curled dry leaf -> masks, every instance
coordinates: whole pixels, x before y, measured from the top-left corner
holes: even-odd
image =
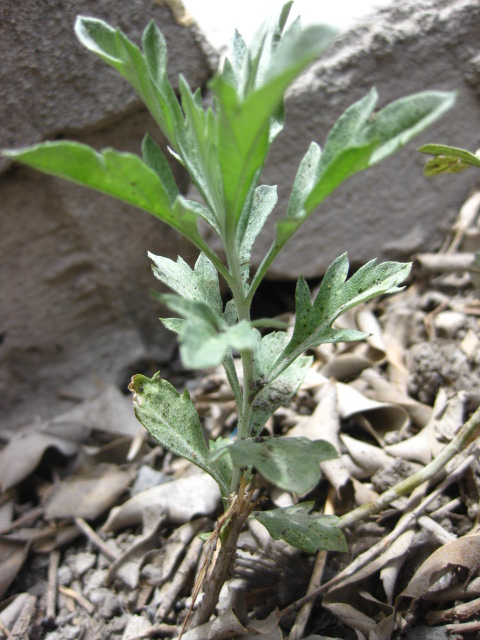
[[[345,462],[353,477],[362,478],[369,477],[381,469],[390,465],[394,462],[394,458],[385,453],[380,447],[374,446],[345,434],[341,434],[340,439],[346,449],[348,456],[343,456]],[[349,464],[349,458],[354,462],[353,466]]]
[[[446,391],[441,388],[436,399],[431,418],[422,430],[410,438],[385,447],[385,451],[392,456],[427,464],[443,449],[446,443],[450,441],[463,423],[465,402],[465,395],[461,392],[448,401]]]
[[[407,412],[403,408],[393,404],[377,402],[368,398],[352,386],[341,383],[337,383],[337,389],[338,403],[340,415],[343,419],[347,419],[357,415],[361,414],[367,417],[370,424],[377,434],[377,438],[387,431],[400,431],[408,426],[409,422],[409,417]]]
[[[122,580],[124,584],[131,589],[135,589],[138,585],[140,570],[146,554],[158,545],[158,531],[162,523],[162,519],[157,519],[157,526],[151,528],[148,532],[141,536],[137,536],[134,542],[111,564],[106,577],[106,584],[108,585],[118,578]]]
[[[241,623],[231,609],[226,611],[216,618],[183,634],[182,640],[204,640],[207,638],[210,640],[230,640],[232,637],[237,638],[258,638],[262,640],[283,640],[283,635],[279,626],[279,619],[278,610],[273,611],[265,620],[254,620],[250,621],[244,627]]]
[[[113,508],[104,526],[104,531],[113,531],[141,523],[144,511],[148,509],[152,512],[156,511],[160,514],[164,512],[169,522],[179,524],[187,522],[197,515],[212,515],[218,507],[220,496],[216,482],[207,473],[199,472],[189,476],[153,487],[134,496],[119,507]]]
[[[411,529],[398,536],[387,549],[358,571],[331,589],[325,597],[322,604],[345,623],[363,634],[364,638],[383,640],[389,640],[392,631],[394,610],[390,603],[380,601],[364,589],[359,589],[359,584],[363,584],[365,580],[383,571],[389,567],[395,566],[395,570],[389,578],[390,583],[386,588],[392,592],[396,576],[406,558],[414,540],[414,533]],[[380,618],[379,611],[383,614]]]
[[[80,517],[91,520],[97,518],[118,501],[119,498],[129,485],[134,475],[133,468],[128,471],[119,469],[117,465],[100,465],[86,475],[70,477],[55,484],[45,503],[45,516],[47,520],[59,518],[67,518]]]
[[[25,561],[28,554],[28,543],[17,541],[13,541],[6,538],[0,538],[0,599],[6,592],[10,585],[18,574]]]
[[[34,424],[15,433],[7,444],[0,452],[0,486],[3,492],[16,485],[26,478],[36,469],[47,449],[54,448],[66,457],[72,456],[78,452],[80,444],[84,441],[87,435],[87,429],[82,425],[58,423],[50,423]]]
[[[459,568],[463,568],[468,576],[467,581],[478,574],[480,570],[480,534],[464,536],[446,544],[439,548],[426,559],[416,572],[406,588],[401,592],[398,598],[407,597],[431,599],[432,595],[436,599],[442,599],[442,592],[454,582]]]

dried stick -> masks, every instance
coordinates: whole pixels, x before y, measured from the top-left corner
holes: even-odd
[[[74,520],[76,526],[101,552],[109,561],[113,562],[117,559],[117,555],[112,551],[100,537],[90,526],[83,518],[79,517],[75,517]]]
[[[434,477],[458,453],[465,447],[480,426],[480,406],[467,422],[463,425],[455,436],[434,459],[421,470],[386,491],[370,502],[360,506],[341,517],[337,523],[338,528],[344,529],[379,512],[390,505],[394,501],[403,496],[411,493],[415,488]]]
[[[299,612],[290,632],[288,640],[301,640],[304,636],[304,631],[314,605],[314,601],[312,600],[303,605]],[[307,594],[315,590],[320,586],[326,564],[328,551],[321,550],[317,554],[315,563],[307,591]],[[333,502],[333,494],[336,490],[331,485],[324,510],[324,515],[331,515],[334,513]]]
[[[431,611],[427,613],[426,618],[429,625],[438,625],[446,622],[453,621],[459,622],[465,620],[467,620],[473,616],[478,614],[480,610],[480,598],[477,598],[466,603],[463,603],[449,609],[437,611]]]
[[[461,462],[458,468],[443,481],[436,490],[431,493],[411,512],[403,516],[393,531],[365,552],[356,558],[344,569],[330,580],[319,587],[280,611],[280,618],[282,618],[311,600],[321,595],[333,587],[337,587],[344,579],[348,578],[375,559],[381,553],[385,551],[392,542],[411,527],[428,505],[440,495],[442,494],[447,486],[462,476],[466,469],[471,465],[474,460],[474,456],[470,456]],[[479,409],[476,413],[480,413]]]
[[[47,605],[46,610],[46,617],[50,620],[55,618],[56,610],[57,582],[57,574],[60,556],[59,551],[52,551],[49,558],[48,579]]]

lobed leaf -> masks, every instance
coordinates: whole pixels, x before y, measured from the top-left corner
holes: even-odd
[[[206,246],[197,229],[197,213],[190,209],[177,205],[177,201],[172,200],[176,191],[171,173],[164,166],[160,167],[161,161],[151,142],[145,142],[144,147],[148,160],[155,167],[151,168],[134,154],[118,152],[112,149],[105,149],[100,153],[85,145],[76,142],[64,141],[42,143],[21,149],[4,151],[3,155],[44,172],[91,188],[133,205],[150,213],[181,233],[202,250]]]
[[[223,496],[228,495],[229,487],[225,480],[223,473],[210,459],[210,453],[203,435],[198,415],[186,389],[183,394],[179,394],[173,386],[165,380],[161,379],[160,374],[156,373],[152,378],[139,374],[133,376],[129,388],[133,394],[133,401],[136,417],[162,447],[176,455],[186,459],[205,471],[215,479],[219,486]]]
[[[274,380],[262,388],[255,398],[252,409],[251,426],[251,432],[253,436],[259,435],[269,418],[279,407],[284,405],[297,391],[312,363],[312,357],[300,356]],[[254,355],[254,384],[262,385],[262,380],[272,368],[278,357],[289,342],[289,336],[284,332],[273,332],[264,337]]]
[[[165,42],[161,33],[152,21],[144,31],[142,42],[145,54],[125,36],[120,29],[114,29],[102,20],[78,15],[75,25],[75,32],[80,42],[114,68],[130,83],[140,96],[171,144],[176,147],[182,141],[179,135],[183,130],[183,116],[178,101],[166,75],[167,52]]]
[[[253,512],[252,516],[266,527],[273,539],[282,539],[296,548],[309,553],[314,553],[319,550],[335,551],[344,552],[348,551],[345,538],[341,530],[335,525],[339,518],[332,515],[314,515],[310,513],[314,505],[314,501],[301,503],[288,507],[280,508],[269,511]]]
[[[215,96],[218,115],[218,149],[225,201],[225,208],[232,220],[226,222],[235,228],[240,217],[252,183],[257,178],[265,160],[271,142],[282,126],[282,104],[284,92],[290,84],[301,72],[329,43],[333,36],[333,31],[325,27],[312,27],[302,31],[297,28],[287,31],[284,43],[282,34],[289,7],[283,9],[273,26],[263,26],[246,54],[241,40],[237,35],[234,55],[235,61],[228,66],[228,72],[214,78],[210,85]]]
[[[237,234],[237,242],[241,241],[238,253],[244,281],[246,285],[249,274],[249,267],[253,244],[264,225],[268,217],[273,210],[277,202],[277,186],[260,185],[254,191],[252,200],[247,202],[248,210],[246,226],[244,233],[242,235],[240,225]]]
[[[296,317],[292,338],[278,358],[270,371],[265,377],[269,383],[279,375],[303,352],[324,343],[346,342],[360,340],[367,336],[361,332],[352,330],[340,330],[332,327],[333,322],[349,309],[380,295],[398,292],[403,288],[399,286],[407,277],[411,268],[411,264],[388,262],[377,264],[374,259],[361,267],[352,277],[347,280],[349,265],[347,254],[345,253],[330,265],[324,277],[319,291],[313,303],[308,285],[301,276],[297,282],[295,302]]]
[[[210,458],[214,462],[227,453],[237,467],[254,467],[268,480],[282,489],[302,495],[313,489],[319,482],[321,475],[319,462],[337,457],[337,450],[329,443],[322,440],[313,441],[302,437],[279,438],[269,437],[265,438],[247,439],[237,441],[229,446],[219,450]]]
[[[180,296],[186,299],[203,303],[209,307],[218,318],[222,318],[223,308],[217,271],[213,265],[204,253],[200,253],[193,270],[189,266],[182,258],[178,257],[176,262],[162,256],[157,256],[149,252],[148,254],[153,263],[152,268],[154,275],[162,282]]]
[[[213,367],[221,363],[228,352],[234,349],[240,351],[255,351],[259,338],[258,332],[245,320],[230,326],[205,303],[187,299],[171,294],[164,294],[157,297],[172,310],[182,316],[186,320],[180,325],[174,323],[172,328],[171,319],[163,321],[166,327],[179,331],[180,352],[184,366],[192,369]]]
[[[299,166],[285,217],[276,224],[276,238],[258,270],[259,275],[265,273],[281,249],[317,206],[347,178],[373,165],[399,149],[453,106],[457,95],[452,92],[422,92],[397,100],[375,113],[374,109],[378,98],[376,90],[372,89],[366,96],[349,107],[330,131],[322,153],[317,143],[312,143]],[[258,286],[259,277],[254,284]]]

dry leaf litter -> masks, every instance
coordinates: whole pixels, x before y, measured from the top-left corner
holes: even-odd
[[[0,640],[133,640],[177,637],[191,602],[190,594],[206,554],[200,533],[211,531],[221,510],[218,490],[212,478],[156,447],[134,418],[130,398],[114,387],[99,388],[98,396],[47,422],[38,421],[13,434],[0,450]],[[268,433],[328,439],[341,453],[338,459],[322,463],[323,480],[310,495],[319,511],[341,515],[376,496],[429,463],[450,440],[480,402],[480,274],[473,259],[480,248],[480,193],[474,193],[466,202],[439,253],[418,256],[409,287],[399,295],[369,304],[340,320],[371,335],[367,342],[340,346],[325,345],[315,351],[315,361],[299,393],[267,422]],[[315,558],[298,552],[284,543],[272,541],[258,521],[250,521],[241,536],[234,575],[222,591],[216,617],[200,628],[185,631],[184,640],[217,640],[235,638],[290,639],[427,640],[480,637],[479,442],[475,439],[449,463],[443,473],[392,503],[387,510],[346,530],[349,554],[318,553]],[[182,378],[178,366],[164,376],[177,375],[177,387],[188,386],[209,438],[228,437],[236,423],[233,398],[221,369]],[[288,506],[301,498],[276,489],[258,477],[255,491],[268,497],[267,506]],[[332,586],[298,606],[295,601],[327,582]]]

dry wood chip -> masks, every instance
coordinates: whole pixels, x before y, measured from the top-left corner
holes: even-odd
[[[177,599],[180,593],[186,589],[196,569],[203,549],[204,543],[200,538],[195,537],[190,544],[186,553],[185,557],[178,568],[174,576],[172,581],[168,586],[168,590],[165,594],[157,610],[156,615],[157,620],[163,621],[171,610]]]

